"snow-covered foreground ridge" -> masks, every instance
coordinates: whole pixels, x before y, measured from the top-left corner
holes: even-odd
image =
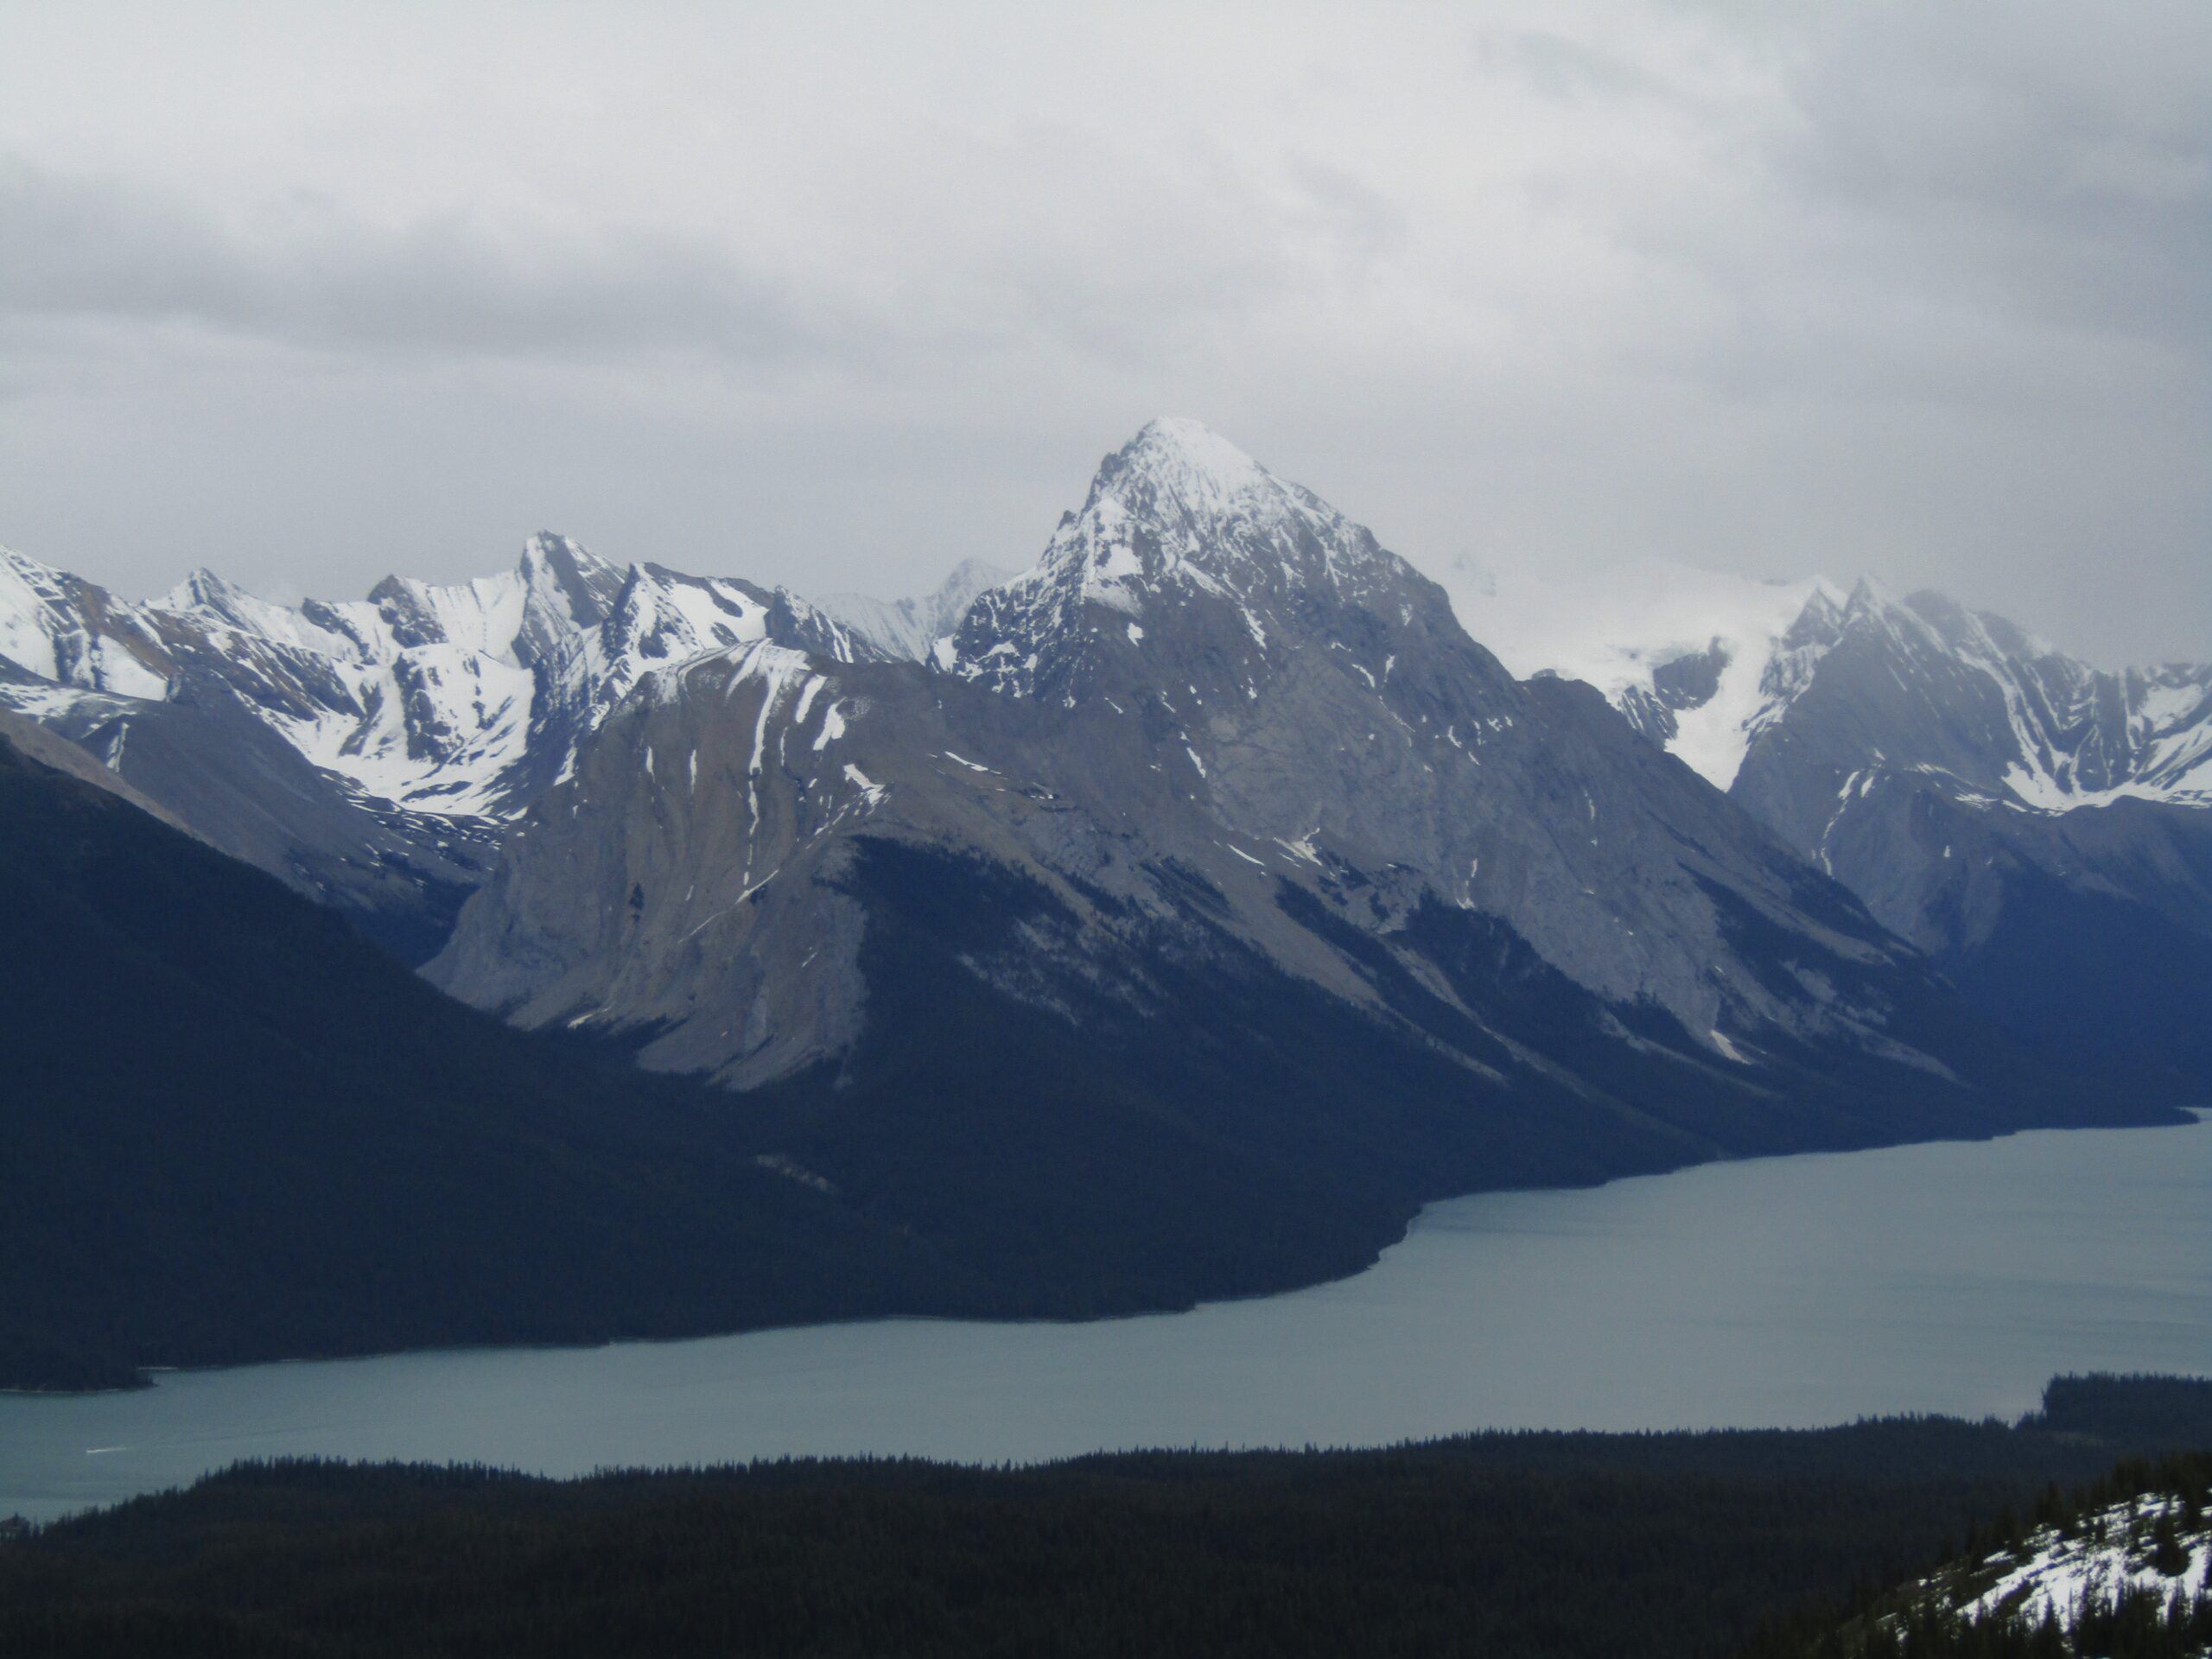
[[[2212,1494],[2202,1479],[2203,1459],[2177,1459],[2191,1471],[2185,1480],[2161,1479],[2157,1490],[2086,1507],[2063,1521],[2036,1526],[2015,1542],[1955,1564],[1910,1586],[1863,1627],[1859,1651],[2107,1653],[2126,1643],[2129,1651],[2196,1653],[2205,1650],[2206,1599],[2212,1587]],[[2164,1640],[2152,1639],[2163,1625]]]
[[[2076,1625],[2086,1605],[2114,1601],[2123,1592],[2152,1592],[2164,1600],[2177,1592],[2191,1598],[2204,1594],[2212,1562],[2212,1521],[2200,1493],[2193,1512],[2183,1498],[2164,1494],[2142,1497],[2099,1510],[2068,1532],[2054,1526],[2033,1533],[2018,1549],[1994,1552],[1981,1565],[1996,1580],[1961,1610],[1972,1620],[2013,1615],[2039,1624],[2048,1616],[2069,1629]]]

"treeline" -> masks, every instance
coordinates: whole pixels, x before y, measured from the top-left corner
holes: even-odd
[[[2104,1379],[2062,1381],[2020,1424],[1902,1417],[1825,1430],[1653,1434],[1485,1433],[1381,1451],[1103,1455],[1041,1468],[978,1470],[899,1460],[794,1461],[545,1481],[489,1470],[306,1462],[240,1465],[181,1492],[143,1499],[0,1542],[0,1651],[16,1659],[139,1650],[175,1655],[549,1654],[1018,1655],[1494,1653],[1529,1656],[1725,1656],[1811,1597],[1839,1608],[1953,1557],[1970,1532],[2133,1457],[2212,1444],[2212,1384]]]

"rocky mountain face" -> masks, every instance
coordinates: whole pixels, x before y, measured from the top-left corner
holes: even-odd
[[[445,587],[391,577],[359,601],[271,605],[203,570],[158,601],[134,605],[82,580],[0,550],[0,702],[79,743],[213,842],[349,913],[405,957],[417,961],[442,944],[461,898],[482,879],[506,823],[570,768],[578,743],[650,668],[721,646],[771,639],[837,658],[883,655],[883,649],[790,594],[734,579],[693,577],[650,564],[614,567],[563,537],[538,534],[506,575]]]
[[[757,641],[652,671],[582,746],[574,773],[531,809],[428,975],[460,997],[531,1027],[567,1027],[631,1046],[648,1065],[712,1075],[786,1118],[792,1159],[929,1228],[938,1192],[980,1191],[947,1166],[1004,1165],[992,1234],[1030,1249],[1084,1238],[1082,1272],[1135,1272],[1128,1256],[1192,1224],[1181,1201],[1230,1206],[1297,1192],[1386,1212],[1485,1182],[1584,1179],[1718,1154],[1972,1130],[2104,1109],[2038,1081],[1864,909],[1726,798],[1644,741],[1587,686],[1516,679],[1461,628],[1443,591],[1333,510],[1191,423],[1157,422],[1107,461],[1033,567],[979,594],[927,662],[849,662]]]
[[[1824,583],[1755,590],[1769,599],[1762,614],[1746,583],[1711,607],[1711,632],[1683,619],[1669,639],[1629,623],[1600,649],[1594,635],[1554,647],[1566,671],[1590,671],[1639,729],[1698,768],[1801,854],[1851,888],[1884,925],[1929,953],[1942,970],[2018,1034],[2077,1062],[2147,1071],[2151,1081],[2188,1095],[2212,1081],[2212,1042],[2202,1011],[2212,1003],[2212,666],[2182,664],[2108,673],[2068,657],[2005,621],[1929,593],[1897,601],[1865,582],[1847,594]],[[1462,609],[1482,609],[1485,595],[1465,594]],[[1775,600],[1797,606],[1785,624]]]

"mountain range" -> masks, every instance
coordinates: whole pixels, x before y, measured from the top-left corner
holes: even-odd
[[[1926,591],[1897,600],[1873,582],[1764,584],[1658,565],[1616,571],[1586,587],[1454,574],[1454,603],[1524,673],[1554,672],[1596,683],[1638,729],[1684,760],[1808,860],[1851,888],[1882,924],[1920,949],[1984,1011],[2054,1057],[2187,1098],[2202,1098],[2212,1070],[2212,665],[2177,664],[2111,672],[2072,658],[2004,620]]]
[[[340,913],[449,997],[500,1019],[531,1076],[567,1053],[616,1102],[644,1067],[728,1105],[685,1105],[708,1171],[741,1163],[827,1210],[762,1225],[761,1250],[846,1229],[874,1303],[1093,1313],[1274,1288],[1359,1266],[1425,1201],[1484,1186],[1583,1182],[1719,1157],[2167,1116],[2212,1070],[2198,1012],[2212,989],[2212,672],[2099,673],[1936,597],[1682,579],[1647,607],[1529,604],[1462,570],[1442,587],[1327,505],[1192,421],[1158,420],[1114,454],[1027,569],[963,564],[936,594],[890,605],[608,563],[543,533],[506,575],[447,587],[388,579],[359,602],[269,605],[204,572],[142,604],[12,554],[0,556],[0,694],[22,779],[81,797],[87,768],[53,767],[57,736],[113,783],[100,812],[163,817],[114,869],[232,855]],[[163,973],[254,1007],[248,938],[195,970],[191,931],[165,931]],[[269,1024],[259,1015],[190,1046],[189,1089],[260,1122],[213,1058]],[[412,1007],[355,957],[327,995]],[[334,1092],[373,1042],[350,1026],[314,1090]],[[747,1317],[820,1317],[785,1275]],[[160,1117],[162,1064],[104,1135]],[[63,855],[24,806],[22,880]],[[731,1318],[727,1284],[686,1303],[703,1330]],[[272,1320],[262,1342],[348,1345],[331,1320],[300,1338]],[[673,1291],[655,1329],[686,1324]],[[169,1357],[134,1339],[126,1363]]]
[[[201,569],[159,599],[135,604],[74,576],[0,549],[0,702],[67,734],[167,804],[211,841],[352,916],[405,957],[420,960],[444,938],[462,897],[483,880],[505,824],[571,767],[578,744],[649,667],[741,641],[771,639],[836,657],[880,653],[828,615],[785,593],[737,580],[693,577],[646,564],[618,569],[559,536],[539,534],[508,574],[448,587],[387,578],[363,601],[274,606]]]

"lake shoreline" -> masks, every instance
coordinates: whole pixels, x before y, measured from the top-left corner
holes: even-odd
[[[1629,1182],[1665,1179],[1702,1169],[1807,1158],[1844,1157],[1913,1147],[1987,1144],[2026,1135],[2089,1133],[2179,1127],[2212,1119],[2212,1106],[2148,1106],[2141,1120],[2103,1118],[2079,1122],[2019,1125],[1979,1135],[1958,1135],[1700,1159],[1653,1169],[1624,1172],[1580,1185],[1484,1185],[1431,1198],[1412,1206],[1392,1235],[1374,1246],[1362,1262],[1344,1271],[1248,1292],[1150,1301],[1088,1314],[1037,1315],[911,1311],[859,1318],[840,1315],[708,1327],[666,1334],[610,1336],[595,1341],[447,1343],[265,1357],[202,1365],[143,1364],[134,1367],[134,1377],[82,1386],[0,1385],[0,1398],[70,1399],[141,1392],[159,1386],[158,1377],[220,1374],[276,1366],[342,1364],[419,1356],[499,1353],[587,1353],[612,1348],[661,1346],[782,1332],[907,1323],[984,1324],[1012,1327],[1090,1325],[1191,1313],[1203,1309],[1268,1300],[1349,1281],[1373,1270],[1389,1251],[1403,1245],[1422,1217],[1442,1205],[1502,1194],[1599,1192]]]

